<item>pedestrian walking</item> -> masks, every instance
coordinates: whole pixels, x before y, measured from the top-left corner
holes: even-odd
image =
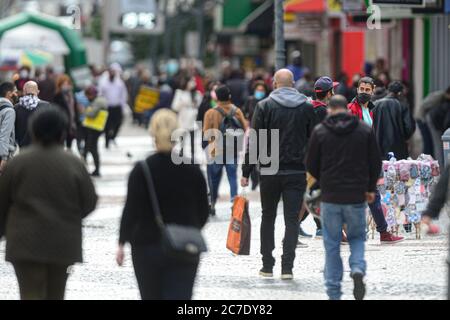
[[[254,83],[253,90],[253,96],[250,96],[246,101],[242,109],[244,116],[247,119],[249,127],[257,105],[257,103],[261,101],[268,96],[269,92],[269,88],[267,86],[264,81],[260,80]],[[252,181],[252,190],[255,190],[259,184],[259,172],[257,167],[255,166],[251,173],[250,177]]]
[[[374,121],[372,109],[376,108],[371,99],[374,93],[375,85],[373,79],[369,77],[363,77],[358,81],[357,88],[357,96],[348,105],[349,112],[373,128]],[[380,193],[376,190],[375,199],[374,203],[369,203],[370,211],[375,222],[377,230],[380,234],[380,242],[383,244],[394,244],[404,240],[404,237],[395,235],[387,230],[388,225],[383,212]]]
[[[329,76],[325,76],[318,78],[314,85],[314,91],[316,98],[312,102],[314,109],[318,122],[322,122],[326,117],[328,113],[328,105],[329,101],[334,95],[334,90],[339,86],[339,82],[334,82]],[[301,226],[301,223],[306,219],[309,214],[305,206],[302,206],[300,217],[300,221],[299,236],[310,237],[312,236],[305,232]],[[321,224],[320,219],[314,217],[314,221],[316,225],[316,236],[322,236]]]
[[[108,105],[108,112],[109,114],[105,129],[105,146],[108,150],[111,141],[115,141],[123,121],[123,112],[127,106],[128,94],[126,86],[121,77],[122,68],[117,62],[110,65],[108,72],[103,75],[99,82],[99,95],[106,98]]]
[[[89,153],[92,155],[94,161],[95,169],[91,174],[91,176],[96,177],[100,177],[100,165],[101,165],[99,152],[98,151],[98,141],[105,127],[98,128],[88,127],[85,126],[86,140],[85,147],[82,154],[85,162],[87,163],[87,157]],[[85,118],[94,120],[102,116],[99,112],[108,110],[107,100],[105,98],[97,96],[97,92],[92,88],[88,93],[87,97],[90,103],[84,114]]]
[[[399,99],[403,92],[403,87],[402,83],[398,81],[394,81],[389,84],[388,88],[389,94],[384,98],[375,102],[375,108],[373,109],[374,121],[374,129],[377,140],[383,159],[388,160],[388,153],[393,152],[396,159],[400,160],[409,158],[407,141],[411,138],[415,131],[416,126],[415,122],[410,113],[408,106],[400,104]]]
[[[15,136],[15,132],[14,128],[16,115],[14,109],[14,104],[17,100],[18,92],[14,84],[9,82],[0,83],[0,176],[5,169],[8,162],[13,156],[16,150]]]
[[[200,93],[196,88],[196,83],[194,78],[189,79],[182,79],[180,82],[180,88],[176,90],[173,98],[171,107],[173,111],[177,112],[180,128],[185,130],[186,133],[183,139],[183,156],[186,156],[185,149],[186,151],[190,145],[190,155],[193,163],[195,159],[195,131],[199,129],[196,124],[198,108],[202,100],[202,97]]]
[[[65,114],[68,120],[67,125],[65,145],[68,150],[72,150],[72,145],[73,141],[76,137],[76,132],[77,126],[76,124],[78,115],[77,114],[77,109],[75,103],[75,98],[73,92],[73,87],[71,79],[68,75],[63,74],[57,78],[56,87],[56,94],[53,103],[61,109]]]
[[[6,236],[6,261],[12,263],[18,280],[21,300],[63,300],[70,265],[82,261],[82,219],[95,209],[97,200],[95,189],[83,164],[76,156],[64,151],[62,143],[68,126],[66,115],[56,108],[43,108],[34,113],[31,119],[31,129],[33,140],[32,146],[12,160],[0,180],[0,232],[0,236]]]
[[[217,98],[217,106],[209,110],[205,115],[203,126],[203,131],[204,135],[208,135],[208,130],[219,130],[223,140],[223,145],[218,144],[213,137],[209,137],[208,156],[209,161],[208,166],[208,176],[211,181],[210,188],[213,209],[218,198],[219,192],[219,188],[223,170],[225,167],[230,187],[230,200],[232,203],[238,192],[238,188],[237,173],[239,152],[243,149],[243,144],[244,134],[248,127],[247,122],[241,110],[232,103],[230,89],[225,85],[221,85],[214,91]],[[226,129],[233,130],[241,130],[241,135],[239,136],[228,135]],[[227,141],[232,139],[234,142]]]
[[[294,77],[291,71],[283,68],[274,74],[274,91],[265,99],[258,103],[252,121],[252,127],[258,135],[260,129],[269,130],[268,137],[273,129],[279,131],[279,159],[275,159],[279,164],[279,169],[276,174],[268,175],[263,172],[271,164],[261,164],[260,189],[262,208],[261,235],[261,250],[263,267],[260,271],[261,276],[272,277],[275,260],[272,254],[275,247],[274,228],[278,204],[282,196],[285,225],[285,235],[283,243],[282,268],[281,278],[288,280],[293,279],[293,270],[299,225],[298,216],[306,187],[306,178],[304,160],[308,140],[317,121],[312,104],[308,103],[308,98],[304,95],[299,93],[294,87]],[[250,146],[247,150],[245,161],[242,168],[243,176],[240,184],[244,187],[248,185],[248,179],[255,164],[249,163],[250,156],[249,149],[258,150],[257,158],[260,159],[260,151],[257,145],[258,141],[250,140]],[[267,145],[267,150],[272,149]],[[272,144],[278,141],[271,141]]]
[[[17,144],[20,148],[28,147],[31,143],[31,135],[29,131],[29,120],[33,113],[41,108],[50,107],[50,104],[46,101],[40,100],[38,96],[40,92],[37,83],[33,81],[30,81],[24,84],[23,91],[23,96],[19,99],[19,103],[15,107],[16,114],[15,125],[15,136]]]
[[[45,73],[42,74],[37,80],[38,86],[40,90],[39,93],[39,97],[41,100],[48,101],[53,101],[56,93],[56,79],[53,68],[49,65],[46,69]]]
[[[366,262],[364,258],[366,235],[366,201],[373,202],[375,198],[376,185],[381,168],[381,157],[372,128],[347,112],[347,100],[341,94],[331,98],[329,105],[330,115],[314,131],[310,140],[306,162],[307,171],[320,182],[321,190],[321,213],[325,254],[325,283],[330,300],[337,300],[341,298],[341,283],[343,275],[343,267],[340,252],[343,224],[347,226],[346,230],[351,252],[349,261],[351,272],[351,276],[354,282],[354,295],[356,300],[362,300],[365,294],[365,287],[363,279],[366,273]]]
[[[156,215],[149,195],[150,191],[147,185],[142,165],[138,163],[130,173],[126,203],[124,208],[120,226],[119,248],[117,254],[117,263],[123,266],[124,258],[124,245],[130,242],[132,249],[132,260],[142,300],[187,300],[191,299],[200,256],[193,261],[181,263],[167,255],[163,248],[160,231],[156,222]],[[157,152],[145,160],[153,179],[154,189],[164,223],[171,223],[186,226],[190,226],[200,229],[205,225],[208,217],[208,204],[206,183],[199,166],[186,164],[176,165],[171,159],[173,144],[171,137],[172,133],[178,128],[177,117],[171,110],[164,109],[156,112],[151,121],[150,132],[154,136]]]

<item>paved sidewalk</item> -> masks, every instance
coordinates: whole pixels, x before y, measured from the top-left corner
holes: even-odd
[[[301,239],[308,244],[308,248],[297,248],[294,271],[295,281],[280,281],[280,267],[281,245],[284,229],[282,214],[278,216],[276,223],[276,243],[275,256],[277,260],[273,279],[262,279],[257,275],[261,265],[259,250],[259,231],[261,212],[258,193],[250,193],[250,210],[252,225],[251,256],[234,256],[225,248],[231,205],[225,196],[229,191],[225,174],[220,190],[222,197],[217,206],[217,216],[210,219],[204,231],[210,251],[203,256],[194,292],[194,299],[236,299],[240,300],[255,299],[260,300],[283,299],[327,299],[323,283],[324,250],[321,239]],[[84,223],[84,264],[75,266],[68,282],[66,299],[140,299],[134,275],[128,248],[125,266],[121,268],[114,263],[120,216],[126,194],[127,176],[135,162],[145,157],[153,148],[151,140],[144,129],[127,127],[117,141],[119,146],[114,146],[109,150],[101,150],[103,178],[95,180],[100,200],[98,208]],[[447,234],[415,240],[410,233],[407,240],[399,244],[388,246],[381,246],[378,239],[368,241],[366,258],[368,263],[367,290],[367,299],[446,299],[447,266],[446,261],[448,250]],[[4,241],[0,246],[0,299],[19,299],[18,290],[14,273],[11,265],[4,262]],[[350,278],[348,264],[349,246],[342,246],[345,266],[344,289],[344,299],[352,299],[352,282]],[[445,232],[449,219],[445,215],[439,223]],[[313,225],[311,220],[307,220],[307,228]]]

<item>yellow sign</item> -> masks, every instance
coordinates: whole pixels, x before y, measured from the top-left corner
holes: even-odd
[[[84,127],[92,129],[96,131],[102,132],[105,128],[108,117],[108,111],[103,110],[99,111],[95,118],[91,118],[87,117],[84,119],[83,124]]]
[[[155,107],[159,101],[160,97],[160,92],[156,89],[145,86],[141,86],[140,90],[135,100],[135,105],[134,109],[136,113],[142,113]]]

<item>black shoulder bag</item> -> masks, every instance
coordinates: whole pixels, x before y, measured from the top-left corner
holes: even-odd
[[[165,224],[162,217],[151,174],[149,167],[145,161],[141,161],[140,164],[143,170],[144,176],[146,180],[150,198],[155,216],[156,223],[161,233],[162,241],[162,245],[165,252],[169,257],[181,262],[197,262],[200,254],[207,251],[207,247],[201,232],[198,228],[190,226],[186,226],[175,224]]]

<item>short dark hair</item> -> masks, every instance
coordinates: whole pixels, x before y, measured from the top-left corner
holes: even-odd
[[[269,91],[269,89],[266,83],[262,80],[258,80],[254,82],[253,87],[253,91],[255,91],[257,87],[262,86],[267,94]]]
[[[319,100],[323,100],[331,90],[331,89],[326,91],[320,92],[315,92],[316,96],[317,99]]]
[[[47,146],[58,144],[61,144],[64,140],[67,134],[68,120],[67,116],[55,106],[50,106],[41,108],[34,112],[30,120],[30,131],[32,134],[34,142]]]
[[[220,86],[215,89],[217,90],[215,90],[218,101],[223,102],[225,102],[230,101],[231,97],[231,93],[229,88],[225,85],[220,85]]]
[[[13,83],[9,82],[5,82],[0,84],[0,97],[5,98],[9,91],[10,92],[11,92],[15,90],[15,85]]]
[[[329,104],[329,108],[332,109],[347,109],[348,100],[342,95],[335,95],[330,99]]]
[[[370,77],[365,77],[361,78],[358,82],[358,88],[362,83],[369,84],[370,84],[373,89],[375,86],[374,80]]]

